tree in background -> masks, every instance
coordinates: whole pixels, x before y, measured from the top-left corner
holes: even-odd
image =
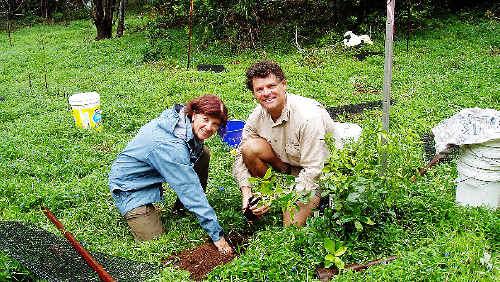
[[[11,32],[12,34],[12,22],[17,15],[21,15],[22,14],[18,14],[24,2],[24,0],[0,0],[0,5],[1,13],[6,15],[7,21],[7,27],[8,33],[9,43],[11,47],[13,46]]]
[[[124,29],[124,25],[125,9],[127,2],[126,0],[121,0],[119,5],[118,14],[118,20],[117,27],[116,36],[119,37],[123,36]]]
[[[96,40],[107,39],[112,38],[113,19],[113,15],[116,9],[116,0],[91,0],[92,11],[92,15],[97,31]],[[117,16],[118,19],[116,35],[118,37],[122,37],[124,30],[124,23],[127,0],[120,0],[119,5]],[[90,0],[83,0],[84,2],[87,1],[90,5]]]
[[[107,39],[112,37],[113,15],[115,8],[115,0],[92,0],[92,14],[97,31],[96,40]]]

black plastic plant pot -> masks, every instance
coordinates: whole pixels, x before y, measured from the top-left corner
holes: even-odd
[[[261,198],[252,196],[252,197],[249,198],[247,207],[244,212],[244,215],[248,221],[253,222],[251,221],[255,221],[259,218],[251,211],[250,207],[254,206],[259,202]]]

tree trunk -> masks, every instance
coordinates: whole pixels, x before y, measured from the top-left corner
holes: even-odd
[[[14,18],[14,12],[16,8],[16,4],[15,0],[9,0],[8,2],[7,21],[8,33],[9,43],[11,47],[13,47],[12,38],[12,34],[11,36],[12,30],[12,22]]]
[[[40,3],[40,9],[41,17],[45,19],[48,19],[49,15],[49,9],[48,0],[41,0]]]
[[[93,0],[93,15],[94,21],[97,31],[96,40],[107,39],[112,37],[112,30],[113,24],[112,22],[115,3],[115,0]]]
[[[118,20],[116,36],[119,37],[123,36],[124,30],[124,20],[126,7],[127,1],[125,0],[121,0],[119,6]]]

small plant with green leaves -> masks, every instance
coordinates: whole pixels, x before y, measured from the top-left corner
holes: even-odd
[[[385,177],[380,175],[380,164],[378,158],[373,156],[380,156],[379,152],[375,151],[383,148],[366,144],[362,138],[357,142],[349,143],[341,150],[335,147],[332,135],[327,135],[326,141],[330,151],[330,155],[324,167],[320,182],[322,189],[322,196],[330,196],[331,220],[335,228],[344,235],[355,236],[363,231],[365,225],[371,226],[375,224],[372,218],[373,210],[381,206],[386,205],[384,201],[387,190],[387,183]]]
[[[292,215],[297,208],[297,201],[305,202],[309,199],[310,193],[300,193],[295,190],[295,176],[275,172],[270,166],[262,178],[256,177],[251,177],[249,180],[252,185],[255,196],[260,198],[258,204],[262,206],[267,205],[273,207],[279,207],[282,211],[289,210]]]
[[[347,247],[343,246],[342,242],[330,239],[331,238],[325,238],[324,241],[324,248],[326,249],[327,253],[324,258],[324,264],[326,268],[329,268],[334,265],[340,270],[344,269],[345,264],[344,262],[340,257],[347,251]]]

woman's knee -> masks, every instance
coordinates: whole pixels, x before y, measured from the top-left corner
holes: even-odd
[[[160,211],[151,204],[149,204],[133,209],[125,214],[125,218],[129,226],[136,241],[147,241],[159,236],[164,233],[163,226],[160,217]]]

